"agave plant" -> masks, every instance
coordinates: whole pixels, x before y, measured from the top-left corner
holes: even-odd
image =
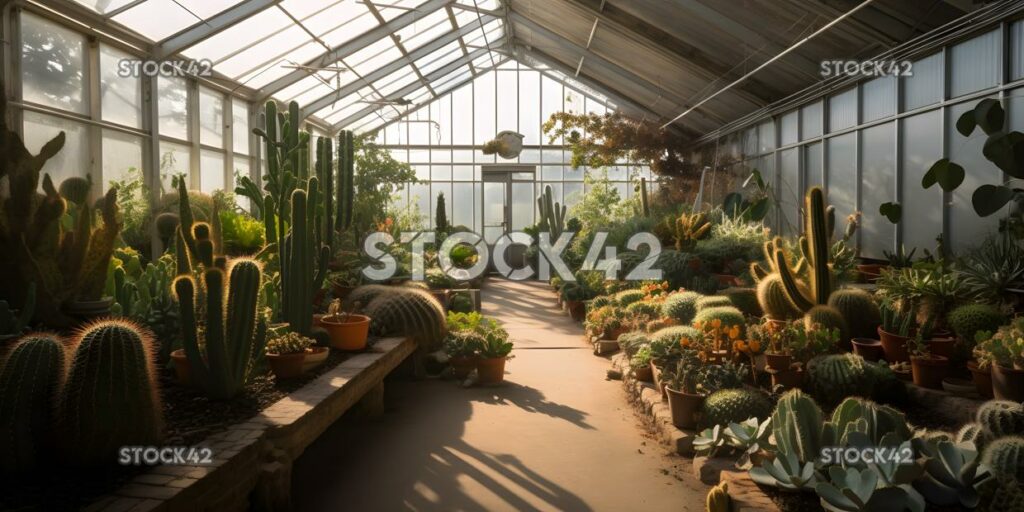
[[[990,477],[987,467],[979,463],[978,452],[973,442],[964,442],[956,443],[945,438],[937,440],[921,440],[921,451],[927,456],[924,467],[924,474],[913,482],[914,488],[920,492],[929,503],[941,506],[961,506],[971,509],[975,508],[979,502],[978,486]]]
[[[856,468],[845,468],[833,465],[828,471],[830,482],[818,482],[815,486],[815,490],[819,496],[822,507],[831,512],[855,512],[859,511],[886,512],[902,512],[908,510],[912,512],[922,512],[926,509],[924,499],[909,485],[888,487],[880,484],[880,478],[877,472],[870,468],[861,470]]]

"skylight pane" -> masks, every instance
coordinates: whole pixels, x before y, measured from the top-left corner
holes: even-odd
[[[92,9],[101,14],[106,14],[122,7],[134,0],[75,0],[75,1]]]
[[[370,30],[379,26],[378,20],[367,12],[342,25],[331,29],[319,37],[332,47],[337,47]]]
[[[463,54],[458,41],[455,41],[435,52],[415,62],[416,66],[424,76],[451,62]]]
[[[251,87],[260,88],[281,77],[289,73],[294,70],[283,66],[285,66],[295,63],[302,63],[310,60],[322,54],[324,48],[316,42],[310,42],[296,50],[287,53],[287,57],[278,59],[270,65],[262,67],[258,70],[248,74],[240,78],[241,82]]]
[[[266,38],[292,25],[292,21],[279,9],[273,8],[262,11],[184,51],[189,57],[197,59],[206,58],[217,62]]]
[[[410,66],[404,66],[397,71],[386,77],[374,84],[380,93],[386,97],[412,83],[418,80],[418,77]]]
[[[178,4],[205,20],[221,12],[242,2],[239,0],[177,0]]]
[[[154,41],[159,41],[197,23],[201,20],[178,5],[172,0],[149,0],[113,17],[114,20],[138,32],[144,36]]]
[[[298,26],[292,26],[262,42],[251,46],[222,62],[216,64],[218,70],[231,77],[237,77],[249,73],[258,68],[263,68],[269,63],[279,61],[286,57],[294,60],[292,55],[296,49],[312,42],[307,34]]]
[[[446,10],[440,9],[399,30],[398,34],[403,45],[407,51],[411,51],[418,47],[443,34],[453,29]]]
[[[348,67],[360,75],[364,75],[380,67],[401,57],[401,53],[394,45],[390,38],[386,36],[380,40],[357,52],[345,60]]]
[[[403,14],[410,12],[417,12],[421,15],[425,14],[425,11],[414,9],[425,1],[423,0],[372,0],[375,6],[378,10],[385,21],[389,21]]]

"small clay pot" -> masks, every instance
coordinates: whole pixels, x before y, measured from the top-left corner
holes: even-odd
[[[786,354],[766,353],[765,356],[767,368],[771,370],[780,371],[788,370],[792,364],[792,355]]]
[[[948,372],[948,366],[949,360],[945,357],[934,355],[924,357],[918,356],[911,356],[912,376],[914,384],[931,389],[942,389],[942,381],[946,376]]]
[[[953,357],[955,350],[956,342],[956,338],[952,336],[933,336],[933,338],[926,341],[929,351],[933,355],[940,356],[949,359]]]
[[[672,423],[677,427],[690,430],[695,429],[699,423],[699,413],[702,408],[706,395],[691,394],[675,390],[667,387],[668,401],[672,419]]]
[[[637,368],[633,369],[633,375],[636,379],[640,381],[649,383],[654,381],[653,371],[649,365],[645,367]]]
[[[992,369],[992,374],[993,394],[996,399],[1001,400],[1008,400],[1016,402],[1020,402],[1024,401],[1024,370],[1005,367],[1001,365],[995,364]]]
[[[993,399],[993,384],[991,367],[979,368],[977,362],[972,360],[967,363],[967,369],[971,372],[976,391],[981,398],[986,399]]]
[[[305,351],[296,353],[284,354],[277,354],[267,353],[267,360],[272,371],[277,379],[288,379],[295,378],[302,375],[303,371],[303,365],[306,355]]]
[[[335,321],[329,320],[325,316],[320,320],[322,327],[329,333],[331,347],[337,349],[345,351],[358,351],[366,348],[370,322],[370,317],[364,315],[352,314],[347,316],[347,321]]]
[[[502,383],[504,379],[504,371],[507,358],[502,357],[496,358],[481,358],[477,360],[478,383],[486,385]]]
[[[887,332],[879,326],[877,330],[883,350],[885,360],[890,363],[897,362],[905,362],[910,361],[906,346],[910,338]]]
[[[329,347],[315,346],[306,350],[306,356],[303,363],[303,373],[307,372],[321,365],[327,358],[329,354]]]
[[[869,361],[875,362],[881,359],[884,354],[882,343],[880,340],[867,338],[854,338],[851,340],[854,353]]]
[[[449,364],[452,369],[453,376],[458,379],[465,379],[473,370],[477,368],[477,356],[457,356],[449,359]]]

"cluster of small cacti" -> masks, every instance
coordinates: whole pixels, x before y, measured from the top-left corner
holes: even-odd
[[[713,295],[711,296],[705,296],[697,300],[696,304],[697,312],[699,312],[705,309],[717,307],[730,307],[734,305],[732,301],[728,297],[719,295]]]
[[[720,390],[711,394],[705,399],[702,411],[704,424],[708,426],[722,425],[726,426],[730,423],[739,423],[751,417],[766,418],[771,414],[773,404],[766,394],[758,390],[741,388]]]
[[[668,295],[662,304],[662,312],[663,316],[670,318],[681,324],[690,324],[697,312],[696,302],[702,297],[699,293],[687,291],[677,292]]]
[[[975,340],[976,333],[982,331],[995,332],[998,328],[1006,323],[1006,316],[995,306],[977,303],[978,304],[965,304],[952,309],[947,318],[947,322],[954,332],[964,341],[971,343]]]
[[[285,354],[302,353],[314,344],[314,340],[294,332],[288,332],[281,335],[272,337],[267,340],[266,346],[265,350],[267,354],[274,354],[281,355]]]
[[[631,289],[625,290],[619,292],[614,295],[614,301],[620,306],[624,307],[636,302],[643,300],[645,296],[644,292],[638,289]]]
[[[552,243],[564,232],[566,219],[567,206],[553,200],[553,194],[551,186],[549,184],[538,198],[537,201],[540,220],[539,224],[540,230],[548,232]]]
[[[69,456],[75,464],[102,464],[115,460],[117,450],[127,445],[155,445],[161,441],[163,434],[163,418],[153,361],[154,342],[149,331],[131,322],[115,320],[94,322],[83,327],[77,334],[76,347],[61,395],[58,417]]]
[[[204,269],[200,284],[190,275],[181,275],[174,282],[174,289],[178,299],[182,329],[182,344],[190,366],[193,379],[208,396],[217,399],[232,398],[241,391],[248,379],[255,359],[262,355],[267,333],[266,320],[257,311],[257,298],[261,280],[261,268],[254,260],[235,259],[227,271],[215,267]],[[205,301],[197,295],[201,292],[205,292]],[[199,318],[198,314],[205,314],[205,318]]]
[[[806,311],[803,318],[804,328],[808,331],[821,328],[838,330],[840,341],[846,343],[849,339],[849,328],[842,314],[834,308],[826,305],[816,305]]]
[[[432,350],[440,346],[446,332],[446,319],[443,307],[429,292],[407,287],[384,287],[384,290],[374,289],[370,295],[374,297],[366,303],[365,314],[371,318],[370,333],[379,336],[406,336],[414,338],[423,349]],[[358,294],[360,289],[356,289],[352,294],[366,299],[366,294]]]

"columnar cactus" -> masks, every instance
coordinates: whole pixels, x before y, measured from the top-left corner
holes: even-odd
[[[355,138],[353,132],[344,129],[339,135],[339,173],[337,187],[337,213],[335,230],[346,231],[353,225],[353,210],[355,194],[354,173],[355,149]]]
[[[324,137],[317,140],[316,157],[316,175],[322,186],[322,214],[317,217],[321,225],[318,228],[320,243],[325,244],[330,247],[333,254],[335,225],[334,218],[334,197],[335,193],[334,180],[334,159],[333,142],[331,138]]]
[[[765,243],[767,269],[756,263],[751,264],[751,273],[757,280],[762,280],[771,275],[776,274],[780,276],[788,298],[793,307],[801,311],[806,311],[815,305],[825,305],[831,293],[833,278],[829,260],[831,235],[834,229],[835,219],[834,208],[825,204],[825,196],[821,187],[813,187],[807,193],[805,199],[804,235],[799,238],[799,245],[802,257],[796,266],[791,266],[789,257],[779,236]],[[799,278],[805,269],[808,275],[806,284]]]
[[[541,227],[549,232],[552,243],[564,232],[567,208],[566,206],[554,201],[552,189],[550,185],[545,187],[544,193],[539,196],[537,200],[541,223]]]
[[[315,232],[319,189],[318,180],[314,177],[308,180],[307,190],[296,189],[291,196],[291,213],[292,223],[285,240],[281,261],[283,319],[290,324],[291,330],[307,336],[311,336],[312,320],[312,299],[314,292],[320,288],[327,272],[327,263],[330,257],[329,247],[322,245],[317,248]]]
[[[65,369],[65,351],[62,341],[52,334],[30,334],[15,344],[0,371],[0,473],[14,473],[33,468],[43,461],[52,444],[51,434],[54,422],[54,403],[57,399]]]
[[[63,440],[68,443],[67,452],[73,464],[108,464],[116,460],[116,451],[124,445],[159,445],[163,436],[163,418],[153,360],[154,342],[148,330],[134,323],[121,320],[100,320],[84,326],[76,335],[75,351],[61,399],[58,424],[63,428]]]
[[[248,259],[235,259],[228,270],[228,282],[225,288],[225,270],[215,267],[204,270],[202,287],[198,286],[191,276],[178,276],[173,285],[178,298],[182,328],[182,344],[189,362],[193,378],[212,399],[228,399],[240,392],[248,379],[254,361],[262,354],[266,339],[267,326],[263,316],[257,314],[257,302],[261,278],[259,263]],[[197,319],[197,288],[205,292],[205,320]],[[225,289],[228,293],[225,304]],[[200,333],[200,324],[205,328]],[[205,352],[199,348],[205,345]]]
[[[640,180],[639,191],[641,207],[641,214],[645,217],[650,217],[650,209],[649,204],[647,183],[646,178],[642,177]]]
[[[786,290],[780,275],[776,273],[768,275],[759,281],[757,285],[757,293],[758,301],[762,309],[769,318],[777,320],[792,320],[800,317],[802,312],[792,305],[788,298]]]

